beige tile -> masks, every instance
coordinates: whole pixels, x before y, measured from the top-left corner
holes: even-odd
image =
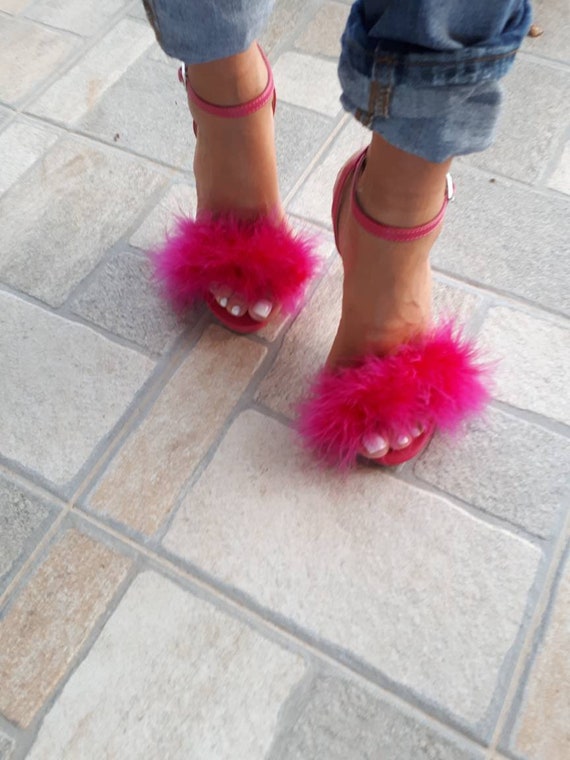
[[[56,687],[124,578],[130,566],[130,561],[74,530],[69,530],[51,550],[48,556],[7,610],[0,624],[0,711],[10,720],[25,728]]]
[[[89,507],[146,534],[154,533],[169,513],[181,488],[218,434],[228,415],[242,393],[265,354],[265,349],[252,341],[237,337],[219,327],[211,327],[167,385],[140,427],[127,442],[89,500]]]
[[[570,754],[570,561],[567,560],[559,585],[547,629],[529,678],[524,705],[515,736],[514,746],[517,752],[523,753],[530,760],[568,760]]]
[[[130,237],[130,244],[143,250],[148,251],[161,244],[169,233],[173,233],[176,217],[193,217],[196,209],[196,189],[186,184],[176,184],[163,196],[157,206],[155,206],[135,232]]]
[[[350,9],[345,5],[334,2],[325,2],[319,9],[313,19],[297,42],[296,47],[308,53],[323,55],[338,58],[341,49],[340,39],[343,32]]]
[[[154,35],[150,26],[131,19],[123,19],[68,72],[54,83],[30,108],[33,113],[69,124],[73,123],[91,109],[97,102],[101,96],[153,42]]]
[[[284,650],[241,623],[154,573],[145,572],[135,580],[89,653],[72,677],[43,723],[28,760],[83,760],[94,759],[139,760],[143,758],[169,760],[266,760],[284,701],[306,671],[301,657]]]
[[[549,180],[548,185],[551,188],[563,193],[570,195],[570,140],[566,144],[562,155],[557,166]]]
[[[491,357],[499,360],[496,373],[497,386],[496,394],[499,399],[516,407],[530,410],[570,425],[570,396],[568,392],[568,379],[570,375],[570,330],[567,323],[550,321],[509,308],[498,307],[491,309],[483,325],[481,338]]]
[[[164,541],[167,549],[317,637],[382,671],[389,678],[473,725],[483,720],[502,687],[502,671],[524,621],[528,596],[541,555],[534,545],[473,517],[444,499],[407,484],[374,468],[361,468],[346,476],[320,469],[296,447],[290,430],[263,415],[249,411],[238,417],[203,474],[184,499]]]
[[[36,0],[30,8],[25,13],[26,17],[42,22],[50,26],[70,31],[85,36],[93,34],[101,26],[107,23],[111,17],[129,4],[129,0]]]
[[[14,103],[30,93],[33,88],[51,74],[65,59],[75,47],[75,42],[62,34],[45,28],[28,21],[0,17],[0,77],[0,99],[10,103]]]
[[[7,12],[5,13],[15,14],[19,12],[31,3],[34,0],[0,0],[0,11]]]
[[[260,401],[272,409],[290,417],[294,416],[296,405],[305,393],[312,377],[322,366],[330,349],[339,322],[342,291],[342,266],[338,257],[311,299],[288,331],[274,365],[261,384],[256,397]]]

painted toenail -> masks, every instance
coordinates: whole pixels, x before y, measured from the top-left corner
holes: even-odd
[[[271,302],[267,301],[258,301],[252,309],[252,312],[258,317],[264,319],[268,317],[272,310],[273,306]]]
[[[237,317],[240,316],[240,315],[242,311],[241,307],[237,305],[236,305],[232,307],[231,312],[232,315]]]
[[[387,442],[382,436],[375,434],[368,434],[363,437],[362,442],[364,448],[366,452],[370,455],[379,454],[377,453],[382,452],[388,448]]]
[[[415,438],[419,437],[422,433],[423,432],[423,428],[421,426],[417,425],[412,429],[411,434],[412,437]]]
[[[408,435],[403,435],[397,438],[397,446],[400,448],[404,448],[408,446],[411,442],[411,437]]]
[[[228,298],[224,297],[221,297],[217,299],[219,304],[222,308],[226,308],[228,303]]]

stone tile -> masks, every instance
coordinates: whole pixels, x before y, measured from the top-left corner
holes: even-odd
[[[98,29],[109,21],[111,17],[129,5],[130,0],[82,0],[78,2],[74,0],[36,0],[24,15],[28,18],[45,23],[50,26],[66,30],[80,35],[87,36],[93,35]]]
[[[13,113],[13,112],[6,108],[4,108],[0,106],[0,130],[8,120]]]
[[[542,195],[498,178],[494,182],[459,163],[454,166],[454,178],[457,183],[457,197],[447,216],[446,224],[432,256],[434,266],[467,279],[535,301],[549,308],[553,307],[570,312],[570,292],[565,284],[570,280],[570,238],[567,233],[568,206],[565,198]]]
[[[331,210],[333,187],[337,174],[343,165],[350,156],[369,142],[371,133],[354,120],[350,120],[318,166],[311,173],[301,188],[296,194],[289,206],[289,210],[304,218],[313,220],[330,228],[331,224]]]
[[[34,88],[56,70],[75,48],[77,42],[59,33],[21,19],[11,19],[0,16],[0,38],[2,42],[0,49],[0,99],[12,104],[30,94]]]
[[[162,243],[167,235],[174,231],[174,224],[176,216],[191,216],[195,214],[197,201],[195,188],[182,184],[177,184],[170,188],[158,204],[145,219],[143,223],[130,237],[130,244],[145,251],[149,251]]]
[[[567,558],[560,581],[546,631],[535,661],[532,668],[526,690],[525,701],[515,733],[514,748],[532,760],[567,760],[570,754],[570,663],[567,654],[570,650],[570,563]]]
[[[0,198],[0,216],[3,220],[0,230],[0,278],[5,282],[54,306],[60,306],[74,287],[84,278],[139,214],[147,199],[165,183],[165,179],[145,165],[118,151],[103,150],[82,141],[66,137],[56,143],[11,191]]]
[[[167,164],[190,171],[192,167],[194,140],[191,120],[184,91],[177,78],[176,67],[171,63],[157,62],[145,56],[133,64],[109,90],[80,122],[80,127],[83,131]]]
[[[321,367],[326,359],[339,323],[342,292],[342,267],[338,257],[310,300],[288,331],[274,365],[262,382],[256,395],[257,399],[274,410],[291,417],[295,414],[296,406],[305,393],[312,377]]]
[[[467,162],[491,172],[497,172],[527,182],[536,182],[542,174],[545,165],[551,157],[565,131],[570,120],[570,79],[565,72],[520,57],[505,82],[505,101],[496,141],[488,150],[470,156]],[[532,92],[532,100],[527,96]]]
[[[525,52],[529,52],[542,56],[558,59],[564,63],[568,63],[568,11],[566,0],[533,0],[533,16],[537,24],[544,30],[544,34],[537,38],[525,38],[522,48]]]
[[[121,21],[99,42],[84,55],[79,62],[47,89],[44,94],[37,99],[30,108],[33,113],[68,124],[73,124],[95,106],[105,91],[117,81],[135,60],[152,44],[154,37],[150,26],[128,18]]]
[[[369,760],[373,758],[393,760],[483,760],[483,753],[471,751],[440,735],[428,725],[405,713],[358,685],[332,677],[318,677],[311,690],[308,702],[299,718],[283,737],[279,745],[270,755],[268,760],[315,760],[320,757],[329,760]]]
[[[14,746],[14,741],[4,734],[0,732],[0,760],[10,760]]]
[[[437,437],[415,466],[415,472],[420,478],[465,501],[544,538],[551,538],[556,527],[560,508],[567,502],[569,495],[567,472],[570,459],[570,442],[562,437],[494,410],[489,410],[484,418],[471,424],[464,436],[457,438]]]
[[[536,317],[503,306],[490,309],[483,326],[481,338],[490,355],[499,359],[496,373],[497,387],[495,396],[506,403],[561,421],[570,426],[570,399],[567,390],[570,373],[570,328],[561,321],[557,323]]]
[[[196,323],[199,314],[197,310],[188,312],[183,319],[178,317],[158,292],[158,287],[153,281],[152,267],[149,261],[139,255],[127,252],[114,255],[101,269],[85,289],[71,302],[71,310],[89,321],[133,342],[152,353],[159,354],[164,352],[176,337],[186,328]]]
[[[303,17],[307,6],[307,0],[276,0],[269,21],[260,38],[260,43],[267,54],[271,54],[275,47],[284,42],[290,36],[292,31]]]
[[[0,11],[2,11],[11,14],[17,14],[32,2],[34,0],[0,0]]]
[[[326,139],[332,128],[333,123],[330,119],[317,114],[298,109],[283,102],[278,102],[276,112],[276,146],[279,172],[280,186],[282,197],[286,196]]]
[[[231,335],[221,328],[211,327],[168,383],[141,425],[126,443],[88,502],[90,508],[128,525],[141,533],[152,534],[158,529],[175,504],[180,490],[219,433],[228,415],[244,390],[265,354],[265,349],[258,344]]]
[[[271,643],[244,625],[154,573],[147,572],[137,578],[106,625],[97,642],[72,677],[43,723],[28,760],[51,758],[74,760],[79,757],[119,757],[123,760],[138,760],[149,755],[149,747],[154,747],[161,758],[191,757],[195,760],[232,760],[237,759],[264,760],[276,727],[280,708],[292,689],[303,676],[305,668],[303,660]]]
[[[41,124],[31,122],[18,119],[8,126],[0,135],[0,193],[4,192],[28,170],[58,138],[58,132]]]
[[[563,153],[557,166],[550,178],[548,184],[549,187],[563,193],[570,195],[570,140],[565,145]]]
[[[0,453],[39,473],[56,484],[63,485],[78,472],[98,442],[111,431],[154,366],[152,361],[135,352],[112,343],[90,329],[63,319],[6,293],[0,293],[0,355],[8,358],[4,368],[3,402],[0,406]]]
[[[19,486],[0,476],[0,594],[4,591],[10,581],[10,577],[29,553],[39,537],[47,527],[51,516],[51,510],[38,498],[22,490]]]
[[[274,365],[261,384],[257,394],[257,399],[276,411],[290,417],[294,416],[297,404],[305,393],[313,376],[323,365],[330,349],[339,323],[342,295],[342,265],[338,256],[308,303],[288,331]],[[436,314],[455,314],[459,321],[468,321],[478,303],[477,297],[441,282],[434,281],[434,309]]]
[[[371,468],[362,468],[348,477],[322,470],[292,444],[292,431],[256,412],[246,412],[237,419],[198,482],[187,495],[165,539],[165,547],[223,583],[228,584],[322,640],[346,650],[419,695],[473,725],[483,720],[500,686],[501,670],[524,620],[527,597],[541,555],[537,549],[520,538],[481,522],[445,501]]]
[[[286,52],[280,56],[273,68],[277,90],[280,99],[295,105],[304,107],[331,117],[335,117],[341,109],[340,100],[340,87],[336,71],[336,63],[294,52]]]
[[[0,710],[9,720],[26,728],[54,690],[79,651],[96,622],[104,612],[131,565],[130,561],[74,530],[68,530],[53,548],[0,621],[0,673],[2,684],[0,695]]]
[[[310,54],[318,54],[338,58],[341,51],[340,39],[345,27],[349,11],[348,6],[333,2],[325,2],[318,10],[315,16],[296,43],[296,47]]]

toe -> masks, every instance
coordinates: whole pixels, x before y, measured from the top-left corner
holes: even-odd
[[[235,317],[241,317],[246,313],[247,309],[247,304],[243,302],[240,298],[233,294],[229,299],[226,308],[231,315]]]
[[[389,445],[387,440],[379,434],[366,434],[362,440],[363,455],[370,458],[379,458],[385,455],[389,449]]]
[[[402,434],[396,437],[396,439],[392,443],[392,448],[396,450],[401,450],[409,446],[413,439],[413,435],[411,434]]]
[[[267,319],[270,315],[273,309],[273,305],[270,301],[266,300],[260,300],[253,305],[249,309],[250,316],[257,321],[263,321]]]
[[[231,297],[232,293],[231,289],[226,286],[214,284],[210,285],[210,291],[216,300],[219,305],[223,308],[227,308]]]

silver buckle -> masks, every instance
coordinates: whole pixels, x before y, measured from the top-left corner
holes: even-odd
[[[447,172],[446,177],[446,196],[449,203],[455,199],[455,186],[451,174]]]

